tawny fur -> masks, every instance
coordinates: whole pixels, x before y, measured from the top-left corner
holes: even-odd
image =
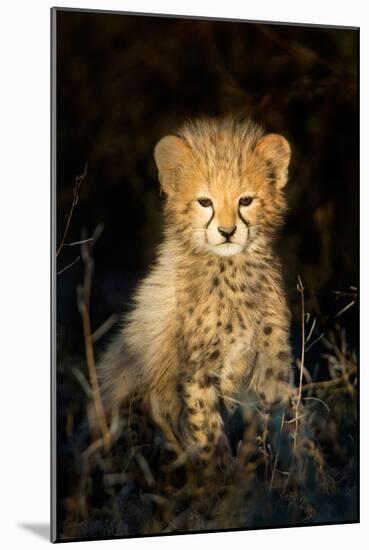
[[[111,408],[136,397],[169,438],[187,451],[201,451],[203,457],[210,456],[223,436],[223,423],[220,411],[221,401],[230,408],[249,388],[266,404],[289,399],[290,389],[288,384],[291,355],[289,341],[289,314],[282,286],[280,265],[273,249],[273,240],[282,221],[286,206],[283,189],[286,183],[290,149],[286,139],[273,134],[265,135],[260,127],[249,121],[243,122],[229,118],[220,120],[199,120],[187,124],[174,135],[163,138],[154,149],[162,188],[166,195],[164,241],[159,248],[156,262],[136,290],[133,309],[124,320],[122,330],[100,362],[99,373],[105,403]],[[218,229],[229,230],[237,226],[228,243]],[[241,205],[241,197],[252,198],[251,204]],[[211,205],[201,205],[199,199],[211,200]]]

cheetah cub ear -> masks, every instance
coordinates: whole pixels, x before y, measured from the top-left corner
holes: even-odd
[[[185,141],[179,137],[174,135],[169,135],[162,138],[155,147],[154,152],[154,157],[159,173],[159,178],[162,189],[168,196],[176,190],[177,182],[179,173],[182,168],[187,165],[191,157],[191,150]]]
[[[277,188],[281,189],[287,184],[288,170],[291,154],[291,149],[289,143],[283,136],[276,134],[267,134],[256,143],[255,150],[256,154],[262,158],[266,165],[268,179],[274,183]]]

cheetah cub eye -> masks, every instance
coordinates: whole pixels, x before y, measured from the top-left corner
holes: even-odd
[[[239,204],[242,206],[248,206],[253,202],[254,198],[250,196],[244,196],[239,199]]]
[[[212,203],[211,199],[204,197],[198,199],[199,204],[204,207],[208,207],[212,205]]]

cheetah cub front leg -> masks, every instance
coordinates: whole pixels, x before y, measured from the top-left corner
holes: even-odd
[[[292,356],[290,346],[288,339],[288,333],[283,323],[278,322],[278,318],[271,322],[265,322],[261,327],[258,337],[258,350],[255,361],[254,375],[251,382],[251,386],[258,396],[263,404],[268,407],[275,405],[279,405],[286,406],[290,405],[294,394],[293,388],[289,382],[289,378],[292,361]]]
[[[182,422],[182,432],[188,457],[210,475],[218,463],[222,461],[227,453],[227,447],[223,427],[223,422],[220,411],[219,390],[219,380],[216,375],[207,373],[201,369],[192,376],[182,376],[179,388],[183,403]]]

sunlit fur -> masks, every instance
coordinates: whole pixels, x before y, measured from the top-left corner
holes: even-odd
[[[275,185],[273,167],[262,157],[254,153],[254,148],[257,142],[263,135],[261,128],[249,121],[240,123],[230,118],[220,122],[213,120],[203,120],[185,125],[177,134],[184,139],[191,151],[186,164],[178,167],[178,193],[168,193],[167,212],[169,223],[175,225],[179,238],[195,251],[209,251],[220,256],[229,256],[240,253],[247,249],[251,251],[264,246],[283,219],[286,204],[283,192]],[[237,229],[229,244],[225,239],[218,231],[218,227],[229,227],[235,225]],[[248,206],[239,206],[239,199],[244,196],[253,196],[253,202]],[[206,197],[212,199],[212,206],[203,208],[196,199]]]
[[[222,120],[201,120],[188,123],[173,136],[166,136],[156,145],[155,154],[161,186],[167,197],[164,209],[164,239],[158,250],[156,262],[138,286],[134,296],[134,306],[123,322],[121,330],[99,363],[99,378],[106,407],[112,408],[136,398],[162,430],[169,441],[190,453],[197,449],[206,461],[218,448],[223,436],[223,421],[219,407],[220,397],[229,409],[250,389],[265,403],[288,399],[290,388],[288,384],[291,353],[289,342],[289,314],[284,295],[279,262],[273,251],[273,238],[282,220],[286,205],[283,190],[286,182],[290,150],[286,139],[272,134],[265,136],[261,128],[250,121]],[[238,226],[230,244],[225,242],[217,227],[228,227]],[[240,206],[240,198],[244,196],[253,196],[250,206]],[[211,198],[212,207],[199,205],[198,198]]]

